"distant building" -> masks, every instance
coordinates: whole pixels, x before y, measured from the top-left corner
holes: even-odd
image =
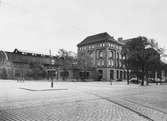
[[[100,79],[103,80],[122,80],[126,79],[126,70],[124,69],[124,65],[122,64],[122,60],[123,58],[121,54],[123,43],[121,42],[122,38],[119,38],[119,40],[115,40],[114,37],[110,36],[109,34],[105,32],[106,33],[102,33],[86,37],[86,38],[77,45],[78,49],[78,58],[79,58],[86,55],[90,56],[92,61],[92,64],[97,70],[101,76]]]
[[[26,51],[22,51],[22,50],[15,49],[13,52],[1,51],[0,52],[0,78],[14,79],[21,78],[29,78],[28,75],[32,70],[33,67],[39,65],[46,69],[48,72],[48,74],[50,70],[49,70],[50,68],[54,68],[52,64],[53,63],[56,61],[56,57],[52,56],[51,58],[49,55],[39,54],[41,53],[34,53]]]
[[[0,51],[0,78],[3,79],[24,79],[28,80],[44,79],[49,79],[53,78],[55,80],[78,79],[79,71],[78,66],[77,68],[76,64],[72,64],[66,65],[66,69],[64,71],[63,66],[63,64],[59,58],[55,56],[50,56],[49,54],[45,54],[41,53],[27,51],[23,50],[16,49],[12,52],[2,51]],[[38,75],[35,75],[35,73],[38,73]]]

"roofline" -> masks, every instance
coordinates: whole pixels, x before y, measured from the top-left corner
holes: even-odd
[[[114,43],[118,45],[123,45],[125,44],[116,40],[114,41],[107,40],[103,40],[100,42],[94,42],[86,44],[81,44],[81,41],[78,45],[77,43],[77,47],[82,47],[83,46],[90,45],[98,43],[102,43],[102,41],[107,42]]]
[[[35,57],[37,56],[44,57],[42,56],[47,57],[57,57],[55,56],[51,56],[48,54],[43,54],[41,53],[42,54],[38,53],[27,52],[21,51],[18,49],[13,49],[15,50],[12,52],[8,52],[14,54],[19,54],[25,56],[23,55],[27,56],[25,55],[27,54],[31,54],[28,56],[34,56]],[[15,53],[14,51],[16,50],[20,53]],[[27,53],[25,54],[21,54],[23,53]]]

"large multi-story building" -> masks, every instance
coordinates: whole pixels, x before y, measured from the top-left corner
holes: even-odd
[[[121,52],[123,44],[120,37],[118,40],[113,39],[115,38],[109,35],[109,34],[105,32],[106,33],[102,33],[86,37],[86,38],[77,45],[78,47],[78,58],[82,57],[86,55],[91,57],[92,64],[97,70],[100,73],[101,77],[99,78],[106,80],[121,80],[126,79],[126,72],[122,63],[123,55],[122,57]]]

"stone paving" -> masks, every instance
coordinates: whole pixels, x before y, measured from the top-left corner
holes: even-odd
[[[2,111],[1,116],[2,119],[6,121],[14,120],[23,121],[148,121],[142,117],[139,116],[135,113],[128,110],[117,105],[104,100],[98,99],[99,100],[79,101],[80,102],[76,101],[70,103],[56,104],[53,103],[48,105],[42,105],[34,107],[23,108],[19,109],[15,109]]]
[[[137,85],[126,85],[126,83],[114,83],[111,85],[107,82],[94,82],[84,83],[78,82],[74,83],[70,82],[56,82],[53,89],[49,88],[50,84],[49,82],[33,82],[17,83],[13,81],[4,82],[4,81],[0,82],[0,121],[150,121],[167,121],[167,104],[166,106],[167,98],[167,85],[155,86],[141,87]]]
[[[154,86],[142,87],[134,88],[130,88],[120,91],[114,93],[116,94],[110,93],[107,92],[109,91],[97,91],[93,93],[92,94],[103,98],[109,100],[114,103],[121,105],[132,110],[136,111],[142,115],[143,115],[150,118],[151,120],[158,121],[167,121],[167,87],[166,85],[156,86],[152,85]]]

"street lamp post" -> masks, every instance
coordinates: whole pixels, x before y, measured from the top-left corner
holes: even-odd
[[[52,70],[51,73],[51,88],[53,88],[53,81]]]
[[[52,71],[53,67],[51,67],[55,64],[54,63],[51,56],[51,50],[49,50],[50,56],[51,69],[50,71],[51,81],[51,88],[53,88],[53,69]]]

